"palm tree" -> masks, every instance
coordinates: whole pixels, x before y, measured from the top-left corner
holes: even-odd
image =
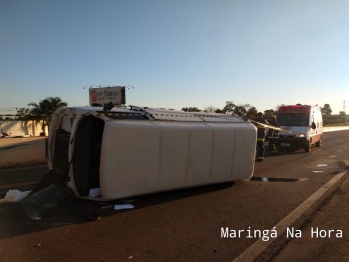
[[[57,108],[61,106],[65,106],[69,105],[65,102],[61,102],[63,101],[58,97],[48,97],[43,100],[41,100],[38,104],[33,102],[29,103],[28,102],[28,106],[32,106],[33,107],[30,111],[31,118],[35,120],[38,124],[42,119],[42,134],[45,135],[45,128],[47,124],[49,126],[52,116]]]
[[[62,106],[66,106],[68,105],[67,102],[62,102],[61,98],[57,97],[47,97],[47,98],[43,100],[47,104],[48,108],[52,114],[56,111],[56,109]]]
[[[45,130],[46,124],[47,126],[49,112],[47,107],[43,101],[43,100],[38,103],[33,102],[29,103],[28,102],[28,106],[32,106],[33,107],[30,111],[30,115],[29,117],[34,120],[35,120],[36,123],[40,123],[41,120],[42,122],[42,133],[41,131],[40,135],[47,135],[45,134]]]
[[[29,119],[28,113],[29,115],[30,113],[30,109],[26,108],[20,108],[18,109],[17,110],[17,120],[23,120],[25,121]]]

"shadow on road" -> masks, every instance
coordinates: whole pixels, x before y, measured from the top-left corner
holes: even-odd
[[[98,213],[101,219],[110,216],[117,215],[124,212],[132,212],[137,209],[137,210],[148,207],[195,196],[229,188],[234,184],[234,182],[198,187],[161,193],[154,194],[136,197],[128,199],[102,202],[87,200],[78,200],[74,203],[67,206],[64,212],[64,208],[56,213],[51,211],[51,216],[37,220],[33,220],[27,215],[22,206],[21,203],[8,203],[0,205],[0,218],[1,222],[0,227],[0,239],[4,239],[37,232],[71,224],[79,224],[89,222],[95,218],[89,215]],[[116,210],[113,208],[115,204],[124,204],[126,203],[130,203],[134,205],[134,209]]]

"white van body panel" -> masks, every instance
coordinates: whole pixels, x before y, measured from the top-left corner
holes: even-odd
[[[105,125],[102,147],[100,175],[101,198],[106,200],[126,197],[156,192],[217,183],[251,178],[253,172],[256,146],[255,142],[256,130],[252,124],[244,123],[215,123],[195,122],[191,123],[175,122],[126,121],[107,121]]]

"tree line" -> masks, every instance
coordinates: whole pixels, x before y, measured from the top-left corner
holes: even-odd
[[[222,109],[216,107],[210,106],[205,107],[204,110],[202,110],[196,107],[184,107],[183,106],[182,111],[189,112],[200,112],[215,113],[219,113],[233,115],[243,115],[247,117],[248,118],[255,118],[258,112],[256,108],[256,107],[253,106],[249,104],[236,104],[232,101],[228,101]],[[275,109],[271,109],[263,111],[266,118],[270,118],[271,116],[276,114],[278,108],[279,108],[278,104]]]
[[[67,102],[63,102],[60,97],[48,97],[37,103],[31,102],[27,104],[32,108],[22,108],[16,109],[17,112],[15,117],[12,118],[8,117],[0,117],[0,120],[18,120],[27,121],[32,120],[37,123],[41,123],[41,128],[42,130],[41,135],[46,135],[45,130],[46,126],[49,126],[51,118],[54,113],[56,109],[62,106],[67,106],[68,104]]]
[[[196,107],[183,107],[181,111],[190,112],[199,112],[216,113],[220,113],[232,115],[243,115],[250,119],[252,119],[256,117],[258,111],[255,107],[249,104],[236,104],[232,101],[228,101],[225,106],[221,109],[217,107],[209,106],[206,107],[202,110]],[[339,115],[332,115],[332,110],[330,104],[324,104],[324,106],[320,107],[323,117],[323,121],[324,125],[333,125],[342,124],[347,125],[349,122],[344,111],[341,111]],[[276,105],[275,109],[269,109],[264,111],[264,117],[268,119],[275,115],[276,115],[278,109],[281,105]]]
[[[15,117],[1,117],[0,115],[0,120],[23,120],[25,121],[32,120],[38,123],[42,121],[42,131],[44,134],[46,126],[49,126],[52,114],[54,114],[55,110],[59,107],[68,105],[68,102],[63,102],[61,98],[52,96],[46,98],[42,100],[39,103],[31,102],[27,104],[32,108],[22,108],[16,109],[17,113]],[[232,115],[243,115],[251,119],[255,118],[258,112],[256,108],[249,104],[236,104],[232,101],[228,101],[223,108],[220,108],[212,106],[207,106],[202,110],[196,107],[183,107],[181,111],[190,112],[196,112],[219,113],[227,114]],[[345,115],[345,112],[340,112],[340,115],[335,117],[330,114],[332,114],[332,110],[329,104],[324,104],[324,106],[320,107],[323,115],[324,125],[335,124],[347,123],[348,121]],[[276,115],[276,113],[280,105],[277,105],[274,109],[270,109],[263,111],[265,118],[271,118],[272,115]]]

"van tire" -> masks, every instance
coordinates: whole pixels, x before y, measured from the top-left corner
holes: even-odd
[[[316,147],[321,147],[321,137],[320,139],[317,143],[316,141]]]
[[[310,152],[311,150],[311,142],[309,142],[307,146],[305,148],[305,152]]]

